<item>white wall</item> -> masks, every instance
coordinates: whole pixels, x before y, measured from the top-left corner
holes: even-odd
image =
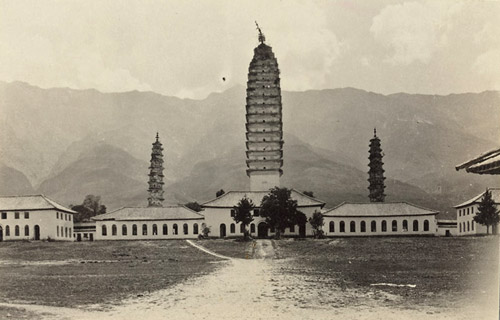
[[[457,227],[458,235],[461,236],[481,234],[486,234],[487,230],[486,226],[477,223],[472,220],[477,213],[478,209],[478,204],[471,204],[471,205],[461,208],[456,209],[457,223]],[[490,234],[491,232],[491,226],[490,228]]]
[[[0,218],[0,225],[3,231],[3,241],[18,240],[33,240],[35,235],[35,226],[38,225],[40,229],[40,239],[45,240],[49,238],[62,241],[73,241],[73,216],[71,213],[67,213],[54,210],[37,210],[33,211],[0,211],[7,213],[7,218],[5,219]],[[15,227],[19,225],[19,236],[15,236]],[[25,226],[28,226],[29,230],[29,234],[25,236]],[[19,218],[15,220],[15,212],[19,212]],[[25,212],[29,212],[29,218],[25,219]],[[7,235],[7,225],[10,230],[10,235]]]
[[[96,232],[94,240],[144,240],[167,239],[195,239],[202,231],[203,218],[199,219],[193,220],[155,220],[139,221],[116,221],[112,220],[108,221],[96,221]],[[184,235],[183,228],[184,223],[188,225],[188,233]],[[137,225],[137,235],[133,235],[133,224]],[[163,235],[163,225],[167,224],[167,234]],[[143,225],[147,225],[147,235],[143,235]],[[122,227],[124,224],[127,230],[127,234],[123,236]],[[178,228],[178,233],[174,235],[174,224],[176,224]],[[157,234],[153,234],[153,225],[157,225]],[[107,230],[107,235],[103,236],[103,226],[106,226]],[[198,224],[198,233],[194,233],[194,225]],[[113,225],[115,225],[117,230],[116,235],[113,235]]]
[[[220,237],[220,224],[226,224],[226,237],[238,237],[244,235],[240,231],[240,223],[236,224],[231,216],[231,208],[204,208],[205,224],[211,228],[210,237]],[[299,207],[298,209],[306,215],[307,219],[309,219],[315,211],[320,211],[321,207],[319,205],[314,207]],[[257,237],[258,233],[258,224],[265,221],[265,218],[253,216],[254,220],[251,224],[255,224],[255,232],[251,232],[251,237]],[[284,235],[295,236],[299,236],[299,227],[296,225],[294,232],[290,232],[289,228],[286,229]],[[306,236],[313,236],[313,231],[311,225],[307,222],[306,225]],[[230,228],[231,224],[235,224],[235,233],[230,233]],[[251,231],[251,227],[249,224],[248,231]],[[270,236],[274,234],[269,231]]]
[[[280,186],[280,175],[278,171],[273,171],[269,172],[265,171],[262,172],[256,171],[250,173],[250,191],[267,191],[272,188]]]
[[[324,217],[324,224],[323,229],[326,236],[370,236],[385,235],[389,236],[400,235],[404,236],[411,235],[433,235],[437,234],[437,225],[435,215],[428,215],[422,216],[406,216],[384,217]],[[425,220],[429,221],[429,230],[424,232],[424,222]],[[366,224],[366,231],[361,233],[361,223],[363,220]],[[376,232],[371,232],[371,224],[374,220],[376,224]],[[415,220],[418,221],[418,231],[413,231],[413,224]],[[392,222],[395,220],[397,224],[397,231],[392,231]],[[345,225],[345,231],[340,233],[340,223],[343,221]],[[403,222],[405,219],[408,223],[408,229],[403,231]],[[386,221],[387,228],[385,232],[382,231],[382,221]],[[355,224],[355,232],[351,232],[350,226],[353,220]],[[330,222],[334,222],[334,231],[332,232],[330,228]]]

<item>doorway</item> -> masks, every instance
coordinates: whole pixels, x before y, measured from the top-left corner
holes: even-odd
[[[220,227],[220,237],[222,238],[226,237],[226,226],[225,224],[221,224]]]
[[[3,241],[3,229],[0,225],[0,242]]]
[[[299,237],[304,238],[306,237],[306,224],[304,223],[299,226]]]
[[[40,227],[37,225],[35,225],[34,228],[34,240],[40,240]]]
[[[267,238],[268,236],[268,227],[266,223],[264,222],[262,222],[258,224],[258,238]]]

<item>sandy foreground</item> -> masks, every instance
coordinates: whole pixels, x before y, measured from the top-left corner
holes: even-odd
[[[410,306],[397,304],[399,297],[374,289],[369,292],[361,292],[332,286],[325,290],[325,286],[320,288],[314,285],[310,275],[287,275],[280,272],[280,266],[290,262],[285,260],[276,260],[272,243],[268,240],[258,240],[255,245],[253,259],[232,259],[215,254],[190,242],[199,249],[222,258],[221,268],[211,274],[197,278],[164,290],[157,291],[142,297],[136,297],[125,300],[122,305],[105,308],[98,306],[92,306],[85,309],[76,309],[33,305],[0,303],[0,306],[20,308],[37,315],[40,319],[231,319],[417,319],[421,320],[432,319],[498,319],[498,311],[470,307],[457,310],[446,308],[414,308]],[[393,301],[390,307],[384,301]]]

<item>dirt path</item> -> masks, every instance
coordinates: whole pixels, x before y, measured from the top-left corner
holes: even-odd
[[[274,260],[275,252],[272,240],[259,240],[254,243],[253,259],[230,259],[219,262],[225,265],[212,274],[163,290],[155,292],[145,297],[126,300],[123,304],[114,308],[110,311],[86,311],[75,309],[22,305],[26,310],[35,312],[45,319],[211,319],[331,319],[335,318],[344,319],[468,319],[454,314],[437,313],[427,310],[402,310],[383,307],[378,301],[367,296],[366,303],[353,306],[349,303],[350,295],[358,297],[363,293],[347,291],[333,287],[327,292],[317,290],[308,281],[307,275],[295,276],[283,275],[279,267],[287,260]],[[322,303],[326,301],[340,301],[336,304]],[[322,295],[327,295],[329,300],[322,300]]]

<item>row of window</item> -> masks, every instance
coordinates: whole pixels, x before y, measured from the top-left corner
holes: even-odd
[[[14,236],[21,236],[20,231],[20,226],[16,225],[14,228]],[[26,225],[24,228],[24,236],[30,236],[30,229],[29,225]],[[11,232],[10,227],[8,224],[6,227],[5,225],[5,236],[11,236]],[[35,227],[36,229],[36,226]]]
[[[1,215],[1,219],[7,219],[8,217],[8,213],[6,212],[2,212]],[[20,212],[14,212],[14,218],[16,219],[20,219]],[[29,219],[29,212],[24,212],[24,217],[25,219]]]
[[[463,216],[471,214],[474,214],[474,207],[470,207],[461,209],[458,210],[459,216]]]
[[[465,222],[459,223],[459,232],[465,232],[474,231],[474,221],[469,221]]]
[[[114,223],[111,227],[111,236],[118,236],[118,227]],[[124,224],[121,227],[121,235],[124,236],[128,235],[128,226]],[[143,223],[141,231],[143,236],[148,235],[148,225]],[[172,235],[179,235],[179,229],[177,224],[173,224],[172,229]],[[101,226],[101,232],[102,236],[108,236],[108,229],[106,225]],[[158,226],[155,224],[153,224],[151,230],[151,235],[158,235]],[[138,235],[138,227],[135,223],[132,226],[132,231],[131,235],[135,236]],[[184,235],[189,234],[189,228],[188,224],[183,224],[182,230]],[[168,235],[168,228],[167,224],[163,224],[162,229],[162,235]],[[193,226],[193,234],[196,235],[199,233],[199,227],[196,222]]]
[[[67,221],[71,221],[72,219],[72,215],[70,214],[68,214],[56,212],[56,218],[59,219]]]
[[[72,232],[72,228],[65,227],[61,227],[57,226],[57,237],[67,237],[65,238],[71,237]]]
[[[257,217],[260,216],[260,212],[259,209],[254,209],[253,212],[253,216]],[[230,212],[231,217],[235,217],[236,215],[236,209],[231,209]]]
[[[387,232],[388,228],[387,220],[382,220],[380,224],[380,232]],[[398,232],[398,220],[392,220],[391,227],[391,232]],[[367,225],[365,221],[360,221],[359,228],[360,232],[367,232]],[[409,231],[408,220],[403,220],[401,227],[403,232]],[[349,232],[356,232],[357,229],[355,221],[351,221],[349,225]],[[370,226],[370,232],[377,232],[377,225],[376,221],[371,221]],[[412,231],[419,231],[419,220],[413,220]],[[339,226],[339,232],[346,232],[346,226],[344,221],[340,221]],[[334,234],[335,230],[335,222],[331,221],[329,224],[329,232]],[[424,219],[423,226],[423,231],[429,231],[429,221]]]

